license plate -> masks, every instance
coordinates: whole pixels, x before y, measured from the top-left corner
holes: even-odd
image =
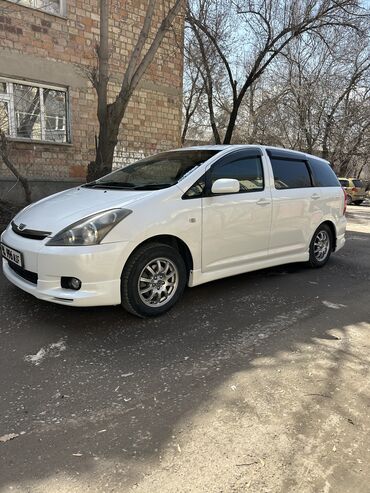
[[[21,267],[23,267],[23,261],[22,254],[19,252],[9,247],[3,243],[1,243],[1,253],[3,257],[9,261],[10,261]]]

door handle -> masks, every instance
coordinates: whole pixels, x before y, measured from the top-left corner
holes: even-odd
[[[259,199],[257,202],[257,204],[263,206],[263,205],[267,205],[271,203],[271,200],[267,199]]]
[[[320,195],[316,193],[315,193],[311,195],[311,198],[315,200],[319,199],[320,197]]]

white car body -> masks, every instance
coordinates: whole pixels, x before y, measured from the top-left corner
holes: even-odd
[[[268,153],[265,146],[203,146],[202,149],[216,149],[220,152],[169,188],[149,191],[107,190],[78,187],[48,197],[27,207],[14,218],[15,225],[25,224],[29,230],[50,232],[48,237],[40,241],[15,234],[10,224],[1,236],[2,243],[22,254],[25,271],[37,274],[37,283],[33,283],[17,274],[3,257],[3,271],[8,280],[18,287],[40,299],[72,306],[116,305],[121,303],[121,275],[127,261],[134,250],[146,240],[164,235],[181,240],[190,253],[192,262],[188,283],[191,287],[224,277],[292,262],[303,262],[309,260],[309,247],[315,229],[324,222],[328,222],[335,233],[335,250],[342,248],[345,241],[344,195],[340,187],[318,187],[277,190]],[[229,194],[184,200],[183,195],[214,163],[227,154],[246,148],[261,149],[265,190],[240,194]],[[47,246],[47,241],[62,229],[87,216],[113,208],[130,208],[133,212],[113,228],[97,246]],[[61,276],[74,276],[83,282],[78,292],[61,287]]]

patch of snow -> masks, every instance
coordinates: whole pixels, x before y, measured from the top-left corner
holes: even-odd
[[[322,301],[322,302],[325,306],[329,308],[334,309],[346,308],[347,306],[348,305],[340,304],[338,302],[338,304],[327,301]]]
[[[25,361],[35,364],[36,366],[40,365],[43,360],[47,357],[56,357],[60,356],[60,353],[66,350],[66,346],[65,339],[61,338],[58,342],[49,344],[49,345],[40,349],[36,354],[32,355],[26,355],[24,358]]]
[[[13,433],[9,433],[11,434],[7,434],[0,437],[0,442],[4,443],[18,437],[21,434]]]

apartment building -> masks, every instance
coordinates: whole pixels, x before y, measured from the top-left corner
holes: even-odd
[[[98,130],[96,114],[96,94],[89,80],[89,74],[96,65],[96,48],[99,38],[99,0],[0,0],[0,126],[9,136],[11,158],[21,171],[31,180],[37,196],[84,180],[88,163],[94,159],[95,141]],[[123,123],[115,157],[115,165],[125,164],[146,155],[178,146],[180,139],[183,70],[181,18],[166,37],[140,85],[133,96]],[[109,94],[112,99],[117,93],[126,61],[133,47],[143,23],[147,4],[147,0],[112,0],[110,22],[110,71]],[[11,174],[0,161],[0,192],[5,194]],[[167,8],[172,2],[165,0],[165,6],[159,1],[154,24],[158,24],[162,16],[161,8]]]

